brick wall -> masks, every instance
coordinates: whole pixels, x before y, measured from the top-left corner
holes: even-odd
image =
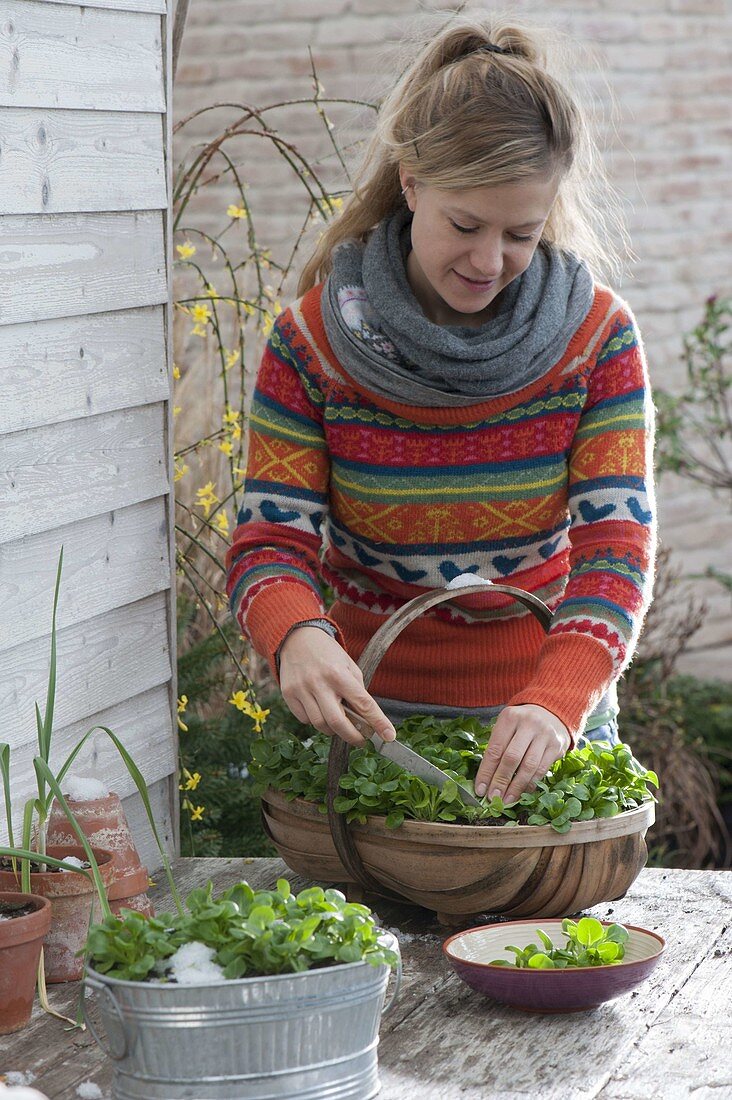
[[[504,2],[503,9],[554,25],[591,46],[602,68],[589,75],[589,86],[604,100],[602,72],[615,93],[614,111],[605,103],[605,142],[612,181],[621,193],[637,262],[618,288],[630,302],[641,324],[653,379],[664,386],[677,386],[682,379],[681,336],[700,319],[705,297],[714,292],[732,292],[729,255],[732,242],[732,3],[728,0],[582,0],[554,0],[550,3]],[[313,95],[308,45],[327,96],[374,100],[392,71],[389,48],[421,11],[449,11],[454,5],[412,0],[192,0],[177,77],[174,108],[176,120],[213,103],[242,102],[258,105]],[[285,261],[305,216],[305,189],[261,138],[248,137],[233,145],[257,220],[257,234],[279,260]],[[662,542],[675,550],[677,564],[694,573],[709,565],[728,566],[732,527],[722,504],[677,479],[664,478],[659,492]],[[730,677],[732,647],[729,600],[706,582],[695,582],[712,609],[685,667],[691,670]],[[267,116],[285,138],[293,141],[315,164],[327,184],[336,188],[342,179],[325,128],[311,105],[286,108]],[[222,229],[225,207],[236,196],[224,180],[196,196],[187,221],[211,232]],[[209,139],[236,117],[231,108],[218,108],[187,125],[178,136],[175,154],[178,159],[192,142]],[[370,111],[350,106],[327,107],[341,146],[357,141],[367,128]]]

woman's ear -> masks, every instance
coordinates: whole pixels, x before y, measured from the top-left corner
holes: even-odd
[[[413,175],[409,174],[404,167],[400,166],[399,171],[399,177],[403,196],[410,210],[414,212],[414,200],[415,180]]]

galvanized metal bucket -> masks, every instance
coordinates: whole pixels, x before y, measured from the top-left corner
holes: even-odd
[[[357,962],[292,974],[234,980],[204,985],[182,986],[116,980],[87,967],[85,978],[84,1015],[91,1034],[115,1064],[113,1095],[116,1100],[341,1100],[368,1100],[379,1092],[377,1049],[380,1016],[390,1010],[398,993],[401,971],[399,966],[389,1004],[384,1007],[389,968]],[[87,998],[96,998],[106,1037],[103,1041],[88,1013]],[[382,934],[385,945],[398,952],[398,940],[390,933]]]

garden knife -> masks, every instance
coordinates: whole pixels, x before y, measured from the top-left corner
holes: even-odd
[[[362,736],[370,740],[379,754],[390,760],[409,773],[440,789],[449,781],[455,782],[449,775],[398,740],[384,741],[365,718],[359,715],[346,704],[341,703],[348,718]],[[479,799],[463,786],[457,783],[458,793],[466,805],[477,806],[483,805]]]

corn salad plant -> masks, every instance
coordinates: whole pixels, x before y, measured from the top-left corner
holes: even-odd
[[[369,815],[384,815],[389,828],[398,828],[407,818],[422,821],[504,825],[550,825],[557,833],[568,833],[573,822],[610,817],[655,798],[650,788],[659,786],[657,776],[634,759],[627,746],[593,742],[572,750],[556,763],[534,789],[510,804],[498,797],[485,798],[481,807],[465,806],[458,792],[458,783],[472,792],[476,773],[490,737],[490,727],[482,726],[476,718],[441,719],[413,715],[398,726],[398,739],[450,775],[453,781],[438,789],[413,776],[378,754],[371,742],[350,752],[348,771],[340,779],[340,791],[333,807],[350,821],[365,823]],[[253,743],[250,769],[261,792],[272,786],[291,798],[300,797],[316,803],[325,812],[329,738],[311,729],[311,736],[302,741],[274,733]]]
[[[536,969],[559,969],[616,965],[623,961],[629,934],[626,928],[616,923],[605,928],[599,920],[590,917],[583,917],[577,922],[567,918],[562,921],[562,929],[567,941],[563,947],[556,947],[547,933],[540,929],[535,929],[542,945],[530,944],[523,949],[508,944],[504,950],[515,955],[514,961],[494,958],[489,965]]]
[[[184,944],[199,943],[216,951],[212,959],[223,969],[223,979],[294,973],[328,965],[364,961],[374,966],[397,964],[397,953],[384,946],[371,911],[364,905],[348,902],[340,890],[312,887],[293,894],[288,880],[279,878],[275,891],[255,890],[244,880],[214,899],[212,883],[195,890],[187,897],[185,910],[148,919],[128,910],[120,917],[110,917],[90,930],[88,948],[92,965],[98,972],[122,980],[143,981],[149,978],[166,981],[166,962]]]

